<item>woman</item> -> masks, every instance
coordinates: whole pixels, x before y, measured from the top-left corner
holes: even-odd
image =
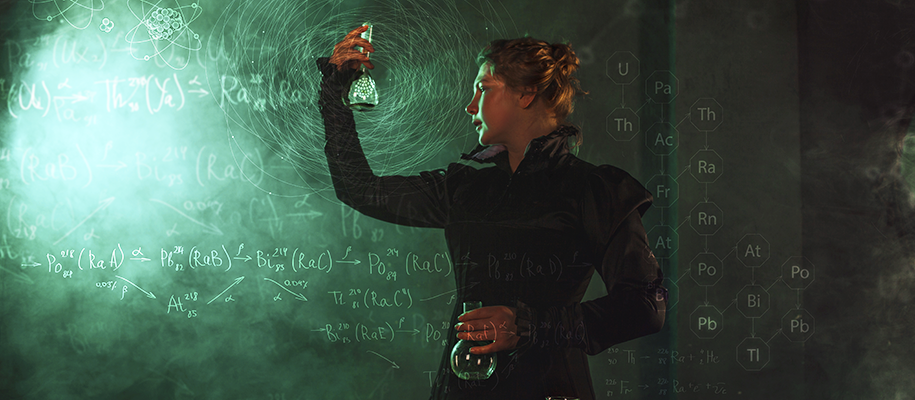
[[[435,399],[542,399],[546,396],[573,396],[583,399],[595,398],[586,355],[594,355],[613,345],[659,331],[663,325],[667,302],[660,269],[650,249],[640,218],[652,203],[652,195],[626,172],[610,165],[594,166],[569,153],[569,141],[578,138],[578,129],[562,123],[572,110],[572,99],[579,90],[573,74],[580,62],[569,46],[526,38],[494,41],[479,55],[480,70],[473,82],[474,97],[466,109],[478,131],[480,146],[462,159],[495,165],[478,169],[462,163],[408,177],[373,175],[359,143],[352,112],[342,104],[343,86],[361,64],[374,68],[366,54],[374,51],[370,43],[358,35],[368,28],[360,26],[336,45],[332,57],[317,60],[324,77],[319,101],[327,140],[325,151],[338,199],[366,215],[402,225],[443,228],[454,265],[458,299],[453,316],[459,323],[445,350],[431,396]],[[483,381],[463,381],[452,373],[449,362],[450,349],[458,339],[495,340],[490,345],[474,347],[473,353],[497,353],[499,362],[494,375]],[[596,268],[607,287],[608,295],[594,300],[580,302]],[[461,315],[462,301],[482,301],[484,307]],[[365,53],[354,50],[355,45],[364,48]]]

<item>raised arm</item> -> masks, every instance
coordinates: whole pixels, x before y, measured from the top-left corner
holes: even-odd
[[[423,172],[416,176],[376,176],[367,162],[357,134],[352,110],[344,105],[342,99],[346,84],[361,64],[374,68],[366,55],[352,48],[359,45],[367,52],[374,51],[370,42],[357,36],[367,28],[363,26],[352,31],[335,46],[334,53],[330,58],[318,58],[317,65],[323,75],[319,97],[319,107],[324,121],[326,142],[325,149],[329,169],[338,199],[365,215],[396,224],[424,227],[443,227],[446,220],[451,198],[449,188],[454,186],[453,181],[462,175],[461,165],[453,164],[451,168]]]

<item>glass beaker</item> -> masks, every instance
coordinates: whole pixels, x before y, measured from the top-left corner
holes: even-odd
[[[494,341],[474,341],[461,339],[454,346],[451,353],[451,366],[454,373],[460,378],[466,380],[484,380],[489,378],[496,368],[497,362],[497,355],[493,353],[485,354],[473,354],[469,351],[471,347],[484,346]],[[463,302],[463,309],[465,313],[472,310],[482,307],[482,302],[478,301]]]
[[[378,104],[378,95],[375,83],[364,63],[354,74],[347,86],[346,94],[343,100],[346,105],[352,109],[359,111],[364,111],[372,109]],[[370,27],[365,31],[360,36],[371,43],[372,25],[368,23],[362,25]],[[361,52],[363,48],[357,46],[357,50]]]

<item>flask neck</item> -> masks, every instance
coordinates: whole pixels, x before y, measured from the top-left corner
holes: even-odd
[[[480,301],[468,301],[463,303],[463,312],[468,312],[482,307],[482,302]]]

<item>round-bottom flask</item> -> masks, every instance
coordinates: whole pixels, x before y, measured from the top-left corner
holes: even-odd
[[[452,349],[451,356],[451,366],[454,373],[460,378],[466,380],[484,380],[489,378],[496,368],[497,362],[497,357],[495,353],[485,354],[471,354],[470,348],[478,346],[484,346],[494,341],[481,341],[459,340]],[[481,301],[463,302],[464,313],[482,307]]]

